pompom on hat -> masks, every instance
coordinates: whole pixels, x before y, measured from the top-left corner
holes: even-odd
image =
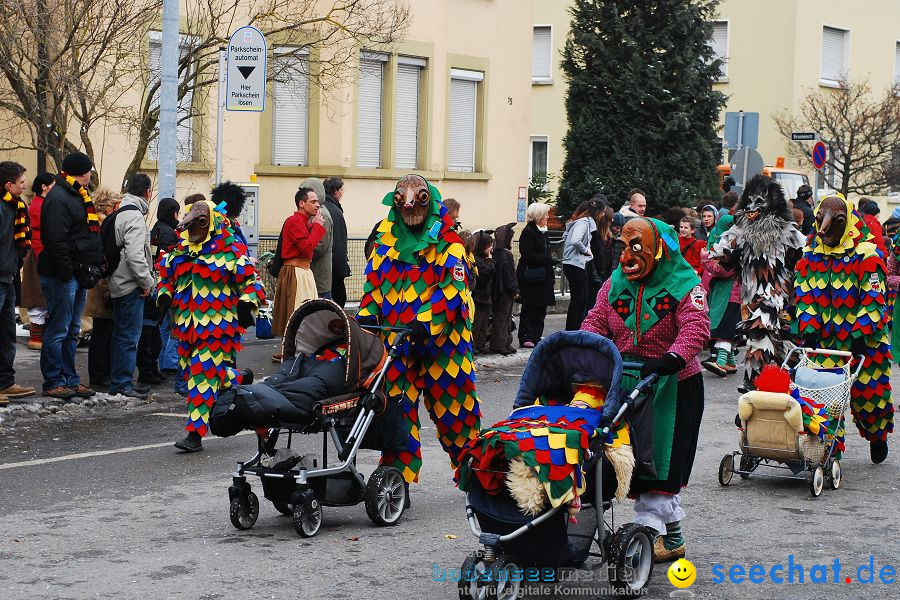
[[[72,152],[63,159],[61,166],[63,171],[67,174],[73,176],[80,176],[92,170],[94,166],[91,160],[86,154],[79,152]]]

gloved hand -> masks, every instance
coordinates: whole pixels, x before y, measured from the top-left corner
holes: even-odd
[[[253,312],[255,305],[249,302],[239,300],[237,310],[239,325],[245,329],[255,325],[255,319],[253,315]]]
[[[429,333],[424,323],[417,321],[412,324],[411,331],[409,338],[411,343],[415,345],[422,344],[428,337]]]
[[[867,351],[867,346],[864,337],[855,337],[851,339],[851,345],[850,350],[854,356],[865,356]]]
[[[158,310],[157,321],[157,327],[161,324],[165,317],[168,313],[171,305],[172,299],[171,295],[165,294],[167,295],[159,295],[157,298],[157,306]]]
[[[656,374],[662,376],[678,373],[686,364],[685,359],[672,352],[670,352],[658,358],[650,359],[645,362],[641,369],[641,378],[645,378],[651,374]]]
[[[819,336],[814,333],[808,333],[803,335],[803,346],[807,348],[817,348],[819,344]]]

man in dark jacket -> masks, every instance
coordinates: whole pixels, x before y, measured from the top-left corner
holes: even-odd
[[[90,397],[96,392],[81,384],[75,369],[75,354],[87,289],[95,284],[99,275],[102,256],[98,216],[88,191],[93,165],[89,157],[78,151],[65,157],[61,165],[62,169],[56,178],[56,183],[47,195],[42,208],[41,223],[43,250],[39,256],[38,268],[42,289],[48,303],[48,316],[45,325],[40,364],[44,379],[43,391],[46,396],[65,399],[75,396]]]
[[[324,180],[325,200],[323,205],[331,216],[333,224],[332,235],[332,280],[331,287],[332,299],[343,308],[347,300],[345,283],[345,279],[351,275],[348,257],[348,239],[347,228],[341,204],[343,185],[342,179],[335,177],[331,177]]]
[[[805,184],[798,187],[796,199],[794,202],[794,207],[802,211],[803,215],[803,222],[801,226],[801,231],[804,236],[808,236],[812,231],[815,221],[815,217],[811,203],[813,194],[810,186]]]

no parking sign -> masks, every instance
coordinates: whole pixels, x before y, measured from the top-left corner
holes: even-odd
[[[827,161],[827,149],[825,143],[822,141],[817,141],[813,148],[812,159],[815,169],[822,169],[825,165]]]

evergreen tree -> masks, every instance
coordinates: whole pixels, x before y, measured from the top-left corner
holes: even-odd
[[[569,127],[564,143],[566,152],[559,193],[559,207],[569,210],[596,192],[604,192],[614,204],[624,202],[629,189],[637,187],[645,191],[651,210],[669,206],[696,205],[701,198],[719,198],[716,166],[720,157],[715,126],[726,96],[712,89],[722,66],[709,45],[717,0],[573,0],[571,28],[563,54],[562,67],[569,84],[566,105]]]

